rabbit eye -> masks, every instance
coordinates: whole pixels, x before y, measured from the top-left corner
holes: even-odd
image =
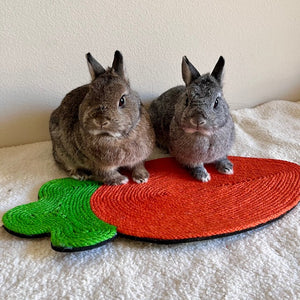
[[[119,107],[123,107],[125,105],[126,99],[125,101],[125,96],[124,95],[120,98],[119,103]]]
[[[214,103],[214,108],[218,108],[217,107],[219,103],[220,97],[217,97]]]

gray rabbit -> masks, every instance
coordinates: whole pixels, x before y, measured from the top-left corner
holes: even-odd
[[[210,176],[204,166],[207,163],[214,163],[219,172],[225,174],[233,174],[233,164],[228,160],[227,155],[232,146],[234,139],[234,124],[230,114],[228,105],[223,95],[222,86],[222,77],[225,60],[221,55],[211,74],[208,73],[201,76],[197,69],[190,63],[186,56],[182,58],[182,76],[186,86],[178,86],[170,89],[164,93],[152,102],[149,109],[150,117],[156,134],[157,144],[162,148],[169,150],[170,154],[174,156],[180,164],[187,168],[193,177],[203,182],[210,181]]]
[[[149,174],[144,166],[144,162],[151,153],[155,143],[155,135],[148,115],[137,93],[132,90],[125,72],[122,54],[116,50],[112,66],[106,70],[88,53],[86,56],[92,79],[91,83],[77,88],[68,93],[62,101],[61,105],[51,114],[49,128],[53,146],[53,155],[55,160],[61,168],[67,171],[69,175],[81,180],[90,179],[103,182],[109,185],[116,185],[128,183],[128,178],[118,172],[121,167],[131,170],[133,180],[138,183],[147,182]]]

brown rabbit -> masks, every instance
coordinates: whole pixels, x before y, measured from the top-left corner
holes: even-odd
[[[222,81],[223,70],[225,63],[225,59],[221,56],[211,73],[201,75],[185,56],[182,60],[182,76],[186,86],[179,86],[169,89],[152,102],[149,109],[150,116],[156,133],[157,142],[160,147],[168,150],[177,160],[181,164],[188,169],[192,176],[198,180],[205,182],[209,181],[211,177],[203,165],[209,163],[214,163],[219,172],[225,174],[233,174],[233,165],[227,157],[227,155],[233,145],[235,133],[234,128],[234,124],[229,109],[228,105],[223,94]]]
[[[118,172],[120,168],[132,169],[132,179],[138,183],[148,182],[149,174],[144,166],[144,161],[151,153],[155,143],[155,135],[148,115],[137,93],[132,90],[125,72],[122,54],[116,50],[112,66],[106,70],[88,53],[86,56],[92,79],[91,83],[77,88],[67,94],[58,108],[51,114],[49,128],[53,146],[53,156],[60,167],[67,171],[70,176],[81,180],[90,179],[102,182],[109,185],[118,185],[128,183],[128,178]]]

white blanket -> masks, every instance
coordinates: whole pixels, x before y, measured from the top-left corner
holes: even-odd
[[[0,299],[300,299],[300,209],[299,205],[284,217],[272,223],[248,232],[218,239],[171,245],[160,245],[118,238],[105,246],[88,251],[73,253],[58,253],[51,249],[49,238],[35,239],[22,239],[9,234],[0,227]],[[236,126],[236,140],[232,155],[281,159],[300,163],[300,102],[274,101],[254,108],[232,111]],[[15,206],[37,200],[37,193],[42,184],[54,178],[65,177],[64,172],[60,171],[54,163],[51,153],[51,141],[0,149],[0,219],[7,210]],[[155,153],[152,157],[157,157],[160,153]]]

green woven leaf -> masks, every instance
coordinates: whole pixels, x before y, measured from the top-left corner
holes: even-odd
[[[43,185],[39,192],[39,199],[38,201],[16,207],[7,212],[3,217],[3,223],[5,228],[16,235],[32,237],[36,237],[50,235],[52,247],[56,250],[61,251],[76,251],[95,247],[115,237],[117,233],[115,226],[106,223],[97,218],[90,208],[90,199],[92,195],[100,186],[98,183],[91,181],[80,181],[68,178],[53,180]]]

